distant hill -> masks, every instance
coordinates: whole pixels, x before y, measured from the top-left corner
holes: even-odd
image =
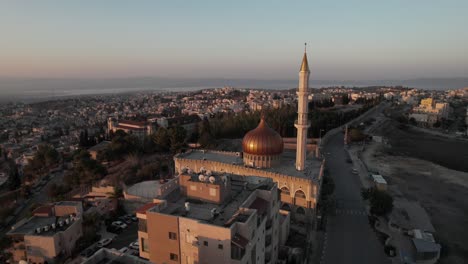
[[[168,90],[177,91],[192,90],[230,86],[241,88],[274,89],[289,89],[297,86],[297,80],[269,80],[205,78],[176,79],[153,77],[136,77],[132,78],[92,79],[69,79],[35,78],[26,79],[12,78],[0,78],[0,101],[25,100],[42,100],[46,98],[77,95],[119,93],[141,91],[149,91]],[[383,85],[390,86],[401,85],[407,87],[442,90],[468,87],[468,78],[419,78],[421,79],[399,80],[374,80],[366,81],[344,80],[315,80],[311,79],[311,87],[316,88],[334,86],[361,87],[368,86],[378,86]]]

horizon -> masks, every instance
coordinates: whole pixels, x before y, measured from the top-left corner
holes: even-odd
[[[293,80],[297,74],[304,47],[303,42],[308,42],[308,53],[311,70],[311,80],[398,80],[434,78],[461,78],[468,75],[468,37],[463,34],[464,16],[468,3],[461,1],[440,2],[436,1],[424,1],[377,3],[370,1],[331,3],[325,2],[311,3],[304,1],[289,3],[280,2],[256,3],[245,2],[223,3],[209,1],[197,3],[159,3],[144,1],[134,4],[115,2],[111,5],[86,1],[78,3],[51,1],[43,1],[39,4],[22,1],[0,3],[0,25],[3,43],[0,53],[0,71],[3,78],[54,78],[105,79],[122,77],[159,76],[150,78],[210,78],[272,80]]]

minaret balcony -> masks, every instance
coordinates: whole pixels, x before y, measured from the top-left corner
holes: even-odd
[[[300,123],[299,120],[296,119],[294,123],[294,125],[295,127],[300,126],[304,126],[309,127],[310,125],[310,121],[308,120],[302,120]]]

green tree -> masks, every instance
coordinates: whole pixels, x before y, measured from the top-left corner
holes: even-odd
[[[200,133],[199,131],[200,136],[198,140],[198,143],[203,147],[208,147],[212,145],[213,143],[213,137],[211,133],[211,130],[209,120],[206,118],[204,118],[200,127]]]
[[[183,127],[179,126],[175,126],[168,129],[168,133],[170,144],[170,146],[171,152],[175,153],[181,150],[184,145],[185,145],[186,131]]]
[[[322,187],[322,193],[321,193],[323,197],[326,197],[332,194],[334,194],[333,193],[335,189],[335,184],[332,178],[328,176],[327,176],[323,178]]]
[[[65,175],[65,182],[70,186],[82,184],[91,184],[101,179],[107,174],[106,169],[96,160],[92,159],[88,151],[82,149],[74,153],[73,161],[74,165],[73,170]]]
[[[9,164],[10,169],[9,171],[8,188],[11,190],[15,190],[21,186],[21,180],[19,174],[18,169],[16,165],[12,160]]]
[[[360,129],[354,128],[353,128],[349,130],[349,136],[352,142],[353,141],[360,141],[364,140],[365,136]]]
[[[49,168],[56,166],[59,161],[59,154],[52,146],[48,145],[39,145],[38,149],[35,154],[33,158],[24,169],[24,177],[27,181],[34,178],[38,175],[42,174],[48,171]]]
[[[117,130],[114,135],[112,139],[111,143],[107,148],[103,156],[109,160],[118,159],[130,153],[138,151],[139,147],[139,143],[138,138],[132,135],[127,134],[122,130]]]
[[[110,194],[109,198],[114,199],[120,199],[124,197],[123,190],[120,186],[114,186],[114,191],[111,193]]]
[[[360,192],[364,200],[369,200],[371,209],[370,210],[371,214],[373,214],[379,216],[383,216],[389,214],[393,209],[393,197],[386,192],[384,191],[379,190],[375,188],[371,188],[367,189],[364,189]]]
[[[156,145],[157,145],[160,150],[164,151],[168,151],[170,148],[170,141],[168,131],[163,127],[159,127],[155,134],[154,133],[153,140]]]

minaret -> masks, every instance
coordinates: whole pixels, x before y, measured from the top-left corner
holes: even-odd
[[[296,169],[299,171],[303,171],[305,167],[306,152],[306,148],[307,130],[310,125],[308,121],[308,99],[309,77],[310,73],[308,65],[307,54],[305,49],[303,58],[302,63],[299,74],[299,82],[297,94],[298,98],[298,118],[294,125],[297,129],[297,141],[296,164]]]

